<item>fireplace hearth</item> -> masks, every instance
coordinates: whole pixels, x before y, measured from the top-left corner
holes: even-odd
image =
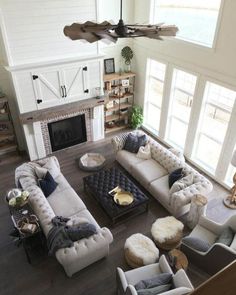
[[[48,123],[48,128],[49,134],[52,150],[52,152],[76,145],[87,141],[87,136],[85,120],[85,114],[82,114],[77,116],[50,123]]]

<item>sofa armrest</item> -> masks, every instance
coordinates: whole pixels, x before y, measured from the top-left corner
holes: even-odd
[[[178,208],[188,204],[191,203],[191,200],[194,195],[198,194],[207,195],[212,189],[212,184],[208,181],[207,180],[203,182],[198,182],[191,185],[181,190],[174,193],[170,196],[170,205],[177,211]]]
[[[137,292],[133,285],[128,285],[127,289],[126,290],[125,295],[137,295]]]
[[[162,255],[159,260],[159,265],[162,273],[169,273],[173,274],[172,270],[171,270],[170,266],[167,261],[165,255]]]
[[[193,287],[193,286],[186,273],[183,269],[181,269],[176,272],[176,273],[173,277],[173,281],[176,288],[185,287],[191,290],[195,289]]]
[[[189,288],[183,287],[179,287],[165,292],[163,293],[160,294],[167,295],[181,295],[188,294],[192,291],[194,290]]]
[[[128,286],[128,284],[125,274],[121,268],[117,267],[116,273],[117,287],[119,291],[120,289],[121,294],[124,294]]]
[[[217,235],[218,235],[226,228],[230,226],[233,230],[234,229],[236,228],[236,215],[234,215],[230,217],[222,224],[221,224],[209,219],[205,216],[201,216],[200,221],[199,219],[199,224],[207,229],[208,229]]]

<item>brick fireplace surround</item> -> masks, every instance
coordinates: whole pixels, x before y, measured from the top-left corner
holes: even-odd
[[[20,115],[20,119],[23,125],[24,130],[26,135],[26,138],[30,159],[33,160],[47,156],[52,154],[52,149],[51,145],[49,132],[48,127],[48,123],[56,122],[58,121],[77,116],[78,115],[85,114],[85,120],[87,136],[87,141],[95,141],[104,138],[104,116],[103,109],[104,101],[96,99],[88,99],[82,101],[68,104],[63,106],[59,106],[51,108],[25,113]]]

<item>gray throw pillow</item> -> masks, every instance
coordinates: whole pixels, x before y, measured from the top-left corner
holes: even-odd
[[[156,287],[162,285],[168,284],[172,279],[172,274],[168,273],[162,273],[153,278],[139,281],[135,286],[134,286],[136,290],[143,289],[151,288]]]
[[[228,227],[224,229],[220,235],[216,240],[215,242],[217,243],[221,243],[226,245],[229,246],[232,242],[234,238],[234,234],[235,234],[233,230],[229,227]]]
[[[211,246],[209,243],[199,238],[193,237],[191,237],[187,236],[189,237],[184,237],[182,240],[184,243],[185,244],[194,249],[198,251],[205,252],[207,252]]]
[[[138,295],[155,295],[160,294],[167,291],[171,289],[171,284],[164,284],[166,285],[161,285],[153,288],[147,289],[141,289],[137,291]]]
[[[127,138],[125,142],[124,149],[132,153],[137,153],[139,149],[141,146],[145,146],[147,142],[147,137],[146,135],[138,136],[134,134],[130,133]]]

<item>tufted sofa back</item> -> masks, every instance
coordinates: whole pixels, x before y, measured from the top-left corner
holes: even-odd
[[[44,159],[35,163],[31,162],[23,164],[16,169],[15,174],[15,180],[17,186],[21,186],[23,190],[27,190],[30,194],[29,199],[30,205],[32,206],[33,210],[38,217],[40,221],[41,226],[46,236],[52,227],[51,221],[55,214],[39,186],[38,187],[37,178],[35,172],[35,167],[40,166],[46,163]],[[55,161],[59,164],[56,158],[53,157]]]

